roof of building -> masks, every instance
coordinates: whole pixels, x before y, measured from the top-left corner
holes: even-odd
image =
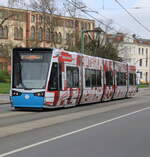
[[[75,17],[65,16],[54,14],[53,15],[58,17],[71,19],[75,19],[83,21],[85,20],[88,21],[95,23],[95,20],[85,18],[81,18]],[[31,12],[40,13],[40,12],[32,10],[22,9],[18,8],[20,9],[16,8],[12,8],[3,6],[0,6],[0,9],[7,9],[16,11],[27,12]],[[47,14],[49,14],[48,12]]]

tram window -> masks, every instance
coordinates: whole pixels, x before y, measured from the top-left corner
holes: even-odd
[[[120,85],[123,86],[124,81],[123,74],[124,73],[120,72]]]
[[[108,86],[113,85],[113,80],[112,71],[107,71],[106,74],[106,85],[110,85]]]
[[[89,69],[85,69],[85,86],[87,87],[91,87],[91,70]]]
[[[102,71],[98,70],[96,72],[96,77],[97,87],[100,87],[101,85],[101,72]]]
[[[126,73],[122,72],[117,72],[117,85],[120,86],[126,86]]]
[[[79,86],[79,69],[76,67],[70,67],[68,66],[66,70],[67,76],[67,87],[70,88],[78,88]]]
[[[134,77],[132,73],[130,73],[129,76],[129,85],[134,85]]]
[[[117,72],[117,86],[120,86],[120,72]]]
[[[50,79],[49,83],[48,88],[49,91],[58,90],[59,88],[59,91],[62,87],[62,79],[60,70],[60,66],[58,66],[58,63],[53,63],[51,72]]]
[[[92,82],[92,87],[96,87],[97,86],[96,83],[96,70],[91,70],[91,74]]]
[[[120,85],[123,86],[124,84],[124,73],[120,72]]]
[[[85,69],[85,86],[88,87],[100,87],[101,85],[101,71],[99,70],[89,69]]]
[[[121,85],[126,86],[126,73],[122,73],[123,84]]]
[[[136,79],[136,74],[134,74],[134,85],[136,85],[136,81],[137,77]]]

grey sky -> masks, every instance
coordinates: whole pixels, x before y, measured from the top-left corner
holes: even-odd
[[[99,12],[99,13],[108,18],[103,18],[102,16],[94,14],[91,14],[106,23],[108,22],[108,19],[112,19],[114,22],[113,26],[118,30],[121,31],[132,34],[136,34],[141,37],[150,39],[150,32],[149,32],[145,30],[138,24],[124,11],[119,7],[115,1],[116,0],[82,0],[88,7]],[[150,0],[119,0],[124,6],[125,7],[137,18],[138,18],[140,22],[144,24],[146,27],[150,28],[150,22],[149,18],[150,14]],[[0,0],[0,5],[5,5],[7,0]],[[57,4],[62,2],[61,0],[57,0]],[[136,7],[137,8],[138,6],[138,9],[132,9]],[[29,1],[30,0],[26,0],[25,2]]]

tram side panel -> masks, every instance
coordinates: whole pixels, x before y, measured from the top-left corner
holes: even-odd
[[[102,98],[103,92],[103,83],[102,85],[103,79],[103,72],[102,74],[103,68],[103,59],[101,58],[95,57],[84,55],[83,56],[83,75],[82,73],[83,81],[83,92],[82,97],[80,103],[81,104],[96,102],[100,102]]]
[[[80,64],[80,58],[81,56],[76,53],[66,52],[68,51],[61,51],[60,49],[59,55],[53,56],[54,60],[53,58],[53,64],[58,64],[57,71],[58,72],[53,73],[53,68],[51,71],[49,82],[47,89],[46,96],[46,107],[66,107],[73,106],[77,105],[81,94],[80,85],[81,87],[81,78],[80,73],[81,69]],[[54,82],[54,85],[56,81],[59,86],[60,87],[56,88],[58,90],[51,90]]]
[[[115,86],[114,84],[115,91],[113,97],[113,99],[116,99],[125,98],[127,93],[128,80],[127,78],[128,66],[127,64],[115,61],[114,62],[114,67],[115,71],[114,69],[115,77]]]

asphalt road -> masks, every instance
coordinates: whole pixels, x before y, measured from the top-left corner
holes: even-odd
[[[139,95],[133,98],[109,102],[100,104],[86,105],[79,107],[60,110],[48,111],[40,112],[42,111],[12,111],[9,105],[0,105],[0,152],[0,157],[8,156],[9,157],[51,157],[73,157],[77,156],[86,157],[134,157],[150,157],[150,132],[149,134],[150,126],[149,124],[150,120],[150,90],[146,90]]]

